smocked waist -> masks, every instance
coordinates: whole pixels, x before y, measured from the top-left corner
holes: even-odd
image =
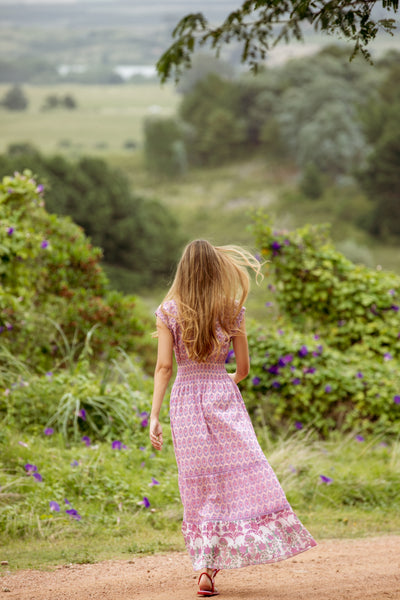
[[[225,377],[227,376],[227,372],[225,367],[225,363],[198,363],[191,361],[192,362],[177,364],[177,378],[182,377],[190,376],[197,377],[208,377],[212,376],[214,378]]]

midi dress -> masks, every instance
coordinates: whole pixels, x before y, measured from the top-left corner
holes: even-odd
[[[211,355],[207,362],[200,363],[190,359],[183,344],[175,300],[168,300],[156,310],[156,314],[172,333],[177,372],[170,396],[170,420],[174,449],[177,461],[179,490],[184,509],[182,531],[186,547],[195,571],[206,568],[227,569],[280,561],[307,550],[317,544],[294,513],[274,472],[263,453],[258,441],[239,389],[229,376],[225,366],[231,340],[225,338],[217,323],[217,334],[223,345],[219,352]],[[240,327],[244,312],[244,306],[238,316],[236,326]]]

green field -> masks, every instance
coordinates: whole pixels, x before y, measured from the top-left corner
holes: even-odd
[[[132,153],[132,149],[128,150],[123,147],[127,141],[134,141],[139,147],[143,140],[143,119],[154,114],[165,116],[174,112],[179,101],[179,97],[172,86],[163,86],[156,84],[99,86],[66,84],[54,86],[22,86],[29,102],[28,109],[24,111],[10,111],[0,107],[0,152],[5,151],[10,144],[29,142],[47,153],[59,151],[70,154],[109,153],[121,152]],[[47,96],[52,95],[62,97],[68,94],[73,96],[78,106],[76,110],[61,109],[41,110]],[[0,85],[0,99],[11,86]]]

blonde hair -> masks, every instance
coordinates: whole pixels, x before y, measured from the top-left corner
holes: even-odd
[[[214,246],[207,241],[199,239],[187,245],[179,262],[173,283],[164,301],[173,299],[177,305],[178,319],[182,332],[182,339],[190,359],[203,362],[215,351],[219,350],[223,342],[217,336],[216,328],[218,323],[227,338],[241,330],[236,327],[236,320],[248,294],[250,283],[248,269],[252,269],[256,274],[256,279],[263,278],[259,261],[249,252],[237,246]]]

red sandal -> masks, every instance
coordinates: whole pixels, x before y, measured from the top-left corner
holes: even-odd
[[[196,595],[203,596],[211,596],[218,595],[219,593],[216,589],[214,585],[214,581],[215,577],[219,571],[219,569],[214,569],[211,577],[206,571],[205,571],[200,574],[198,580],[199,590]],[[203,575],[206,575],[209,579],[211,584],[211,588],[210,590],[202,589],[200,587],[200,580]]]

